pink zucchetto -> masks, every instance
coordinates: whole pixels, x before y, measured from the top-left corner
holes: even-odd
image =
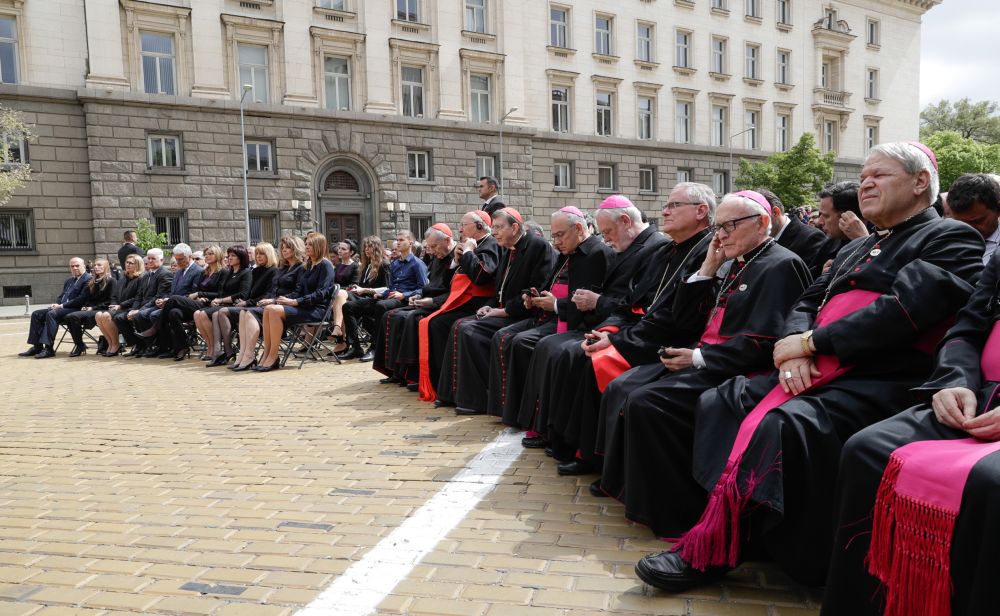
[[[634,204],[626,197],[622,195],[612,195],[603,200],[599,206],[599,209],[622,209],[630,207],[634,207]]]
[[[772,212],[772,207],[765,197],[761,194],[752,190],[743,190],[732,194],[752,200],[762,206],[767,213]]]
[[[931,148],[922,143],[914,141],[909,141],[908,144],[913,146],[922,151],[928,158],[931,162],[935,170],[939,170],[938,162],[935,154]]]
[[[574,206],[566,206],[557,211],[564,213],[571,214],[582,218],[586,218],[585,214],[578,208]]]

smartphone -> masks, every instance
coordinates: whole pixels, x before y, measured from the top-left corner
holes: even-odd
[[[657,352],[658,356],[664,359],[670,358],[672,356],[668,351],[666,347],[660,346]]]
[[[596,344],[599,340],[599,338],[595,337],[591,338],[586,339],[586,345],[590,346]]]

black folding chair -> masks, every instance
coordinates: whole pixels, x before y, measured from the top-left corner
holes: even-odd
[[[70,333],[69,329],[67,324],[60,322],[59,325],[61,331],[61,335],[58,341],[53,348],[54,351],[57,351],[65,339]],[[93,336],[87,328],[82,329],[85,346],[87,345],[87,341],[94,343],[95,347],[99,344],[98,339]]]
[[[283,339],[282,348],[281,366],[284,367],[289,357],[295,355],[300,361],[298,368],[301,369],[307,359],[326,362],[331,356],[337,365],[342,363],[326,339],[333,332],[331,318],[334,301],[340,288],[339,285],[334,285],[330,300],[321,320],[317,321],[296,323],[289,327],[287,339]]]

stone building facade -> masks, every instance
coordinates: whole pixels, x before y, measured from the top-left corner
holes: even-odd
[[[146,217],[175,240],[198,246],[246,242],[243,179],[245,165],[251,239],[274,241],[283,234],[318,229],[331,238],[392,235],[395,228],[420,230],[435,222],[453,223],[478,202],[472,185],[480,174],[502,175],[505,200],[545,224],[551,211],[571,203],[589,210],[611,192],[627,193],[653,219],[674,182],[688,178],[728,190],[733,159],[757,159],[791,146],[803,132],[814,132],[822,148],[838,152],[837,176],[853,177],[866,150],[875,142],[911,138],[917,133],[920,17],[939,0],[629,0],[612,4],[588,0],[233,0],[0,0],[0,103],[22,110],[38,137],[21,150],[35,179],[0,211],[0,283],[4,304],[23,302],[24,293],[47,302],[64,278],[67,258],[114,255],[123,231]],[[250,84],[244,101],[246,150],[242,147],[240,119],[242,84]]]

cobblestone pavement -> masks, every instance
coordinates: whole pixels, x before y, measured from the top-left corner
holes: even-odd
[[[262,374],[203,368],[203,363],[84,356],[70,360],[65,345],[57,358],[41,361],[14,357],[25,345],[26,319],[0,320],[0,373],[3,377],[0,459],[0,616],[104,615],[137,613],[231,616],[293,615],[436,493],[502,430],[497,423],[484,417],[459,418],[447,409],[437,411],[399,387],[380,385],[369,364],[315,365]],[[651,591],[632,575],[636,559],[665,545],[624,520],[621,505],[586,493],[590,477],[559,478],[552,462],[539,451],[523,451],[496,486],[379,604],[379,614],[530,616],[618,614],[796,616],[817,613],[820,593],[794,585],[771,565],[748,564],[729,576],[725,583],[673,598]]]

